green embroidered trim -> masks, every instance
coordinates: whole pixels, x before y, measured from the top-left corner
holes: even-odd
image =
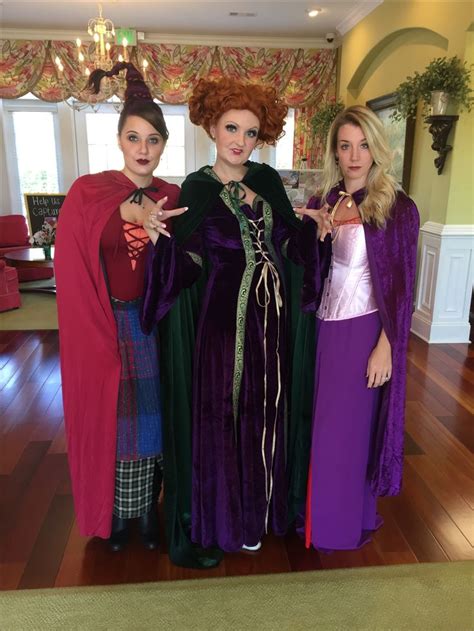
[[[250,231],[250,225],[247,217],[240,207],[240,202],[231,196],[225,185],[219,195],[225,204],[236,217],[239,223],[243,248],[245,253],[246,263],[240,286],[237,304],[235,353],[233,383],[233,402],[234,430],[237,435],[238,409],[244,365],[245,330],[246,320],[246,315],[249,297],[249,293],[256,266],[255,252]],[[264,234],[264,240],[270,255],[281,274],[275,250],[272,243],[273,215],[270,204],[257,195],[254,202],[263,201]],[[210,168],[206,168],[205,172],[220,182],[219,176]]]
[[[272,209],[270,205],[267,201],[263,200],[263,207],[264,229],[264,241],[267,247],[269,253],[273,262],[278,270],[281,278],[283,278],[283,274],[279,262],[272,240],[273,224],[273,216]]]
[[[195,253],[190,251],[186,251],[187,254],[191,257],[194,262],[202,268],[202,257]]]
[[[236,217],[239,223],[241,235],[246,261],[246,266],[244,270],[240,286],[237,304],[236,321],[236,333],[234,366],[233,385],[233,402],[234,430],[237,431],[238,412],[238,408],[244,364],[244,356],[245,334],[246,315],[250,288],[256,265],[255,254],[250,233],[249,224],[245,213],[241,210],[239,205],[233,201],[226,187],[224,187],[221,192],[220,196],[226,205]]]
[[[222,184],[222,183],[220,179],[211,167],[207,166],[204,170],[204,172],[214,178],[214,179]]]

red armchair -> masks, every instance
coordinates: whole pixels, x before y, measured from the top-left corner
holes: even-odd
[[[17,271],[15,268],[7,266],[4,260],[0,258],[0,312],[21,307],[21,299],[19,291],[19,287]]]
[[[22,215],[13,215],[0,216],[0,258],[4,254],[13,250],[24,249],[30,247],[27,223],[25,217]]]
[[[26,249],[30,247],[27,222],[23,215],[13,214],[9,215],[0,216],[0,259],[7,253],[16,250]],[[33,268],[18,268],[18,280],[21,282],[47,279],[52,277],[54,273],[52,268],[45,267],[37,267]]]

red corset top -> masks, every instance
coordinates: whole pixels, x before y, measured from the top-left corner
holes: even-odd
[[[139,225],[124,221],[121,217],[119,209],[112,214],[103,231],[100,242],[101,251],[108,279],[110,295],[124,301],[133,300],[141,296],[143,292],[144,277],[146,260],[146,248],[149,238],[145,230]]]

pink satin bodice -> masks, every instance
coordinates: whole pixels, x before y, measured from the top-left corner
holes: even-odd
[[[328,276],[325,281],[322,301],[317,313],[317,317],[324,320],[344,320],[369,314],[378,310],[373,289],[367,255],[364,230],[362,223],[347,222],[334,228],[332,234],[332,259]]]

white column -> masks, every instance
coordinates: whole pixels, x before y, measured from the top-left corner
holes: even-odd
[[[421,247],[420,268],[416,294],[416,308],[412,320],[411,331],[429,343],[460,343],[469,341],[469,314],[473,284],[474,225],[445,225],[433,222],[426,222],[420,230]]]

